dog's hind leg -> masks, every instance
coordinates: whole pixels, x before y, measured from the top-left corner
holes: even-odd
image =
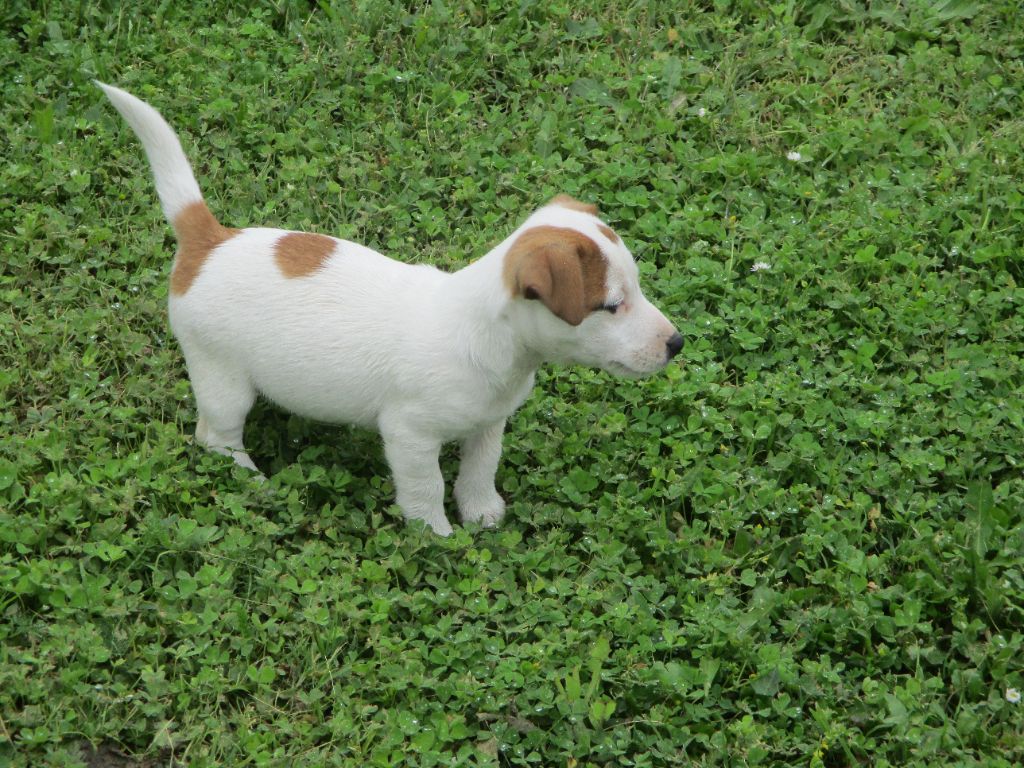
[[[237,464],[251,470],[259,471],[246,452],[243,443],[243,433],[246,417],[256,399],[256,391],[246,373],[225,360],[217,360],[205,354],[198,354],[186,352],[189,375],[195,394],[199,416],[196,429],[196,440],[213,451],[232,457]]]

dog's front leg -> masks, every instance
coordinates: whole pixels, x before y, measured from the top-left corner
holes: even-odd
[[[380,427],[384,442],[385,454],[392,472],[398,504],[407,520],[418,519],[423,521],[441,536],[449,536],[453,530],[444,513],[444,483],[438,460],[441,444],[440,439],[426,436],[405,424],[394,420],[382,420]]]
[[[496,526],[504,516],[505,502],[495,489],[494,481],[501,453],[505,421],[502,420],[470,436],[462,442],[461,466],[454,488],[454,493],[463,522],[478,522],[487,527]]]

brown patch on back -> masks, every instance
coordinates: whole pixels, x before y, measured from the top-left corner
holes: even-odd
[[[561,207],[593,215],[598,215],[598,209],[596,205],[582,202],[566,194],[558,194],[550,201],[549,205],[557,205]]]
[[[607,238],[611,242],[616,244],[620,242],[620,239],[615,232],[608,227],[602,224],[599,224],[598,227],[599,232]]]
[[[317,234],[291,232],[280,238],[274,246],[275,261],[285,278],[295,278],[308,275],[322,267],[337,246],[337,242],[332,238]]]
[[[579,325],[589,312],[603,305],[606,299],[606,286],[607,263],[595,241],[575,229],[544,225],[527,229],[514,241],[505,257],[503,271],[504,280],[513,296],[541,300],[552,313],[571,325]]]
[[[179,245],[171,276],[171,293],[178,296],[185,294],[198,275],[205,261],[213,249],[237,234],[240,230],[223,227],[214,217],[202,200],[190,204],[181,211],[174,220],[173,225]]]

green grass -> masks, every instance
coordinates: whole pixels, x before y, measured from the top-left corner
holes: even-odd
[[[1015,1],[911,0],[901,3],[559,2],[298,2],[133,4],[13,1],[0,9],[0,592],[0,764],[20,766],[1012,766],[1024,763],[1024,710],[1007,690],[1024,688],[1024,190],[1024,23]],[[548,369],[509,426],[498,481],[511,506],[503,528],[439,539],[402,523],[376,435],[310,423],[261,405],[250,419],[246,443],[271,480],[264,485],[191,443],[195,414],[180,354],[168,332],[164,306],[173,245],[137,141],[92,85],[95,76],[150,100],[180,132],[212,208],[226,225],[268,224],[344,235],[404,259],[457,268],[497,243],[532,209],[559,191],[594,201],[639,257],[649,295],[677,321],[688,342],[682,360],[662,375],[636,383],[581,369]]]

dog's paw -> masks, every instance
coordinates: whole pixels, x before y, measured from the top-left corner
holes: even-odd
[[[407,522],[411,522],[418,521],[430,529],[435,534],[444,537],[450,537],[454,531],[452,526],[443,514],[435,514],[431,515],[419,514],[410,514],[403,510],[403,514]]]
[[[465,523],[477,523],[485,527],[495,527],[501,522],[505,514],[506,504],[504,499],[495,491],[482,498],[476,498],[471,501],[467,499],[459,499],[459,508],[461,520]]]
[[[442,537],[447,537],[451,536],[454,530],[450,523],[446,520],[439,522],[429,523],[435,534]]]

